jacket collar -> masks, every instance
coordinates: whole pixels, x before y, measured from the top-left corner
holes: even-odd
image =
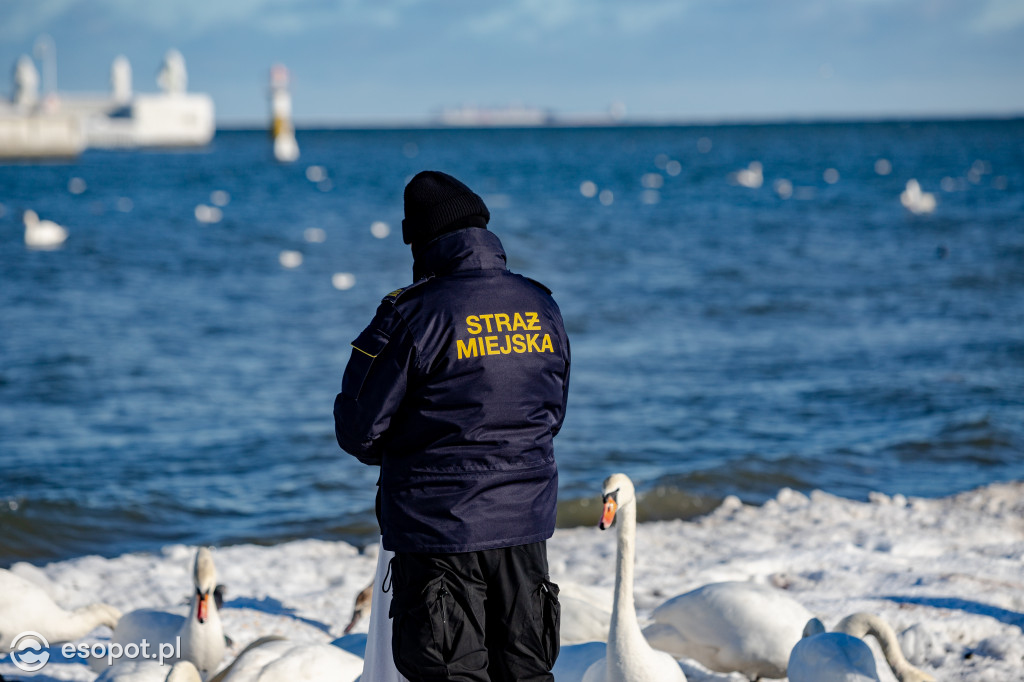
[[[500,241],[494,233],[488,230],[475,227],[469,227],[444,234],[424,244],[413,247],[414,262],[413,267],[415,281],[430,276],[441,276],[467,270],[477,270],[506,269],[506,256]]]

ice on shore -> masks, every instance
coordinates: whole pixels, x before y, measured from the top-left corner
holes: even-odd
[[[711,514],[695,520],[639,524],[637,541],[636,600],[641,622],[664,600],[707,583],[728,580],[752,580],[782,587],[830,626],[854,611],[876,612],[892,624],[910,661],[943,681],[987,680],[1003,682],[1022,678],[1024,654],[1024,482],[996,484],[948,498],[930,499],[874,494],[868,502],[853,501],[814,491],[810,496],[786,489],[762,507],[747,506],[730,497]],[[305,641],[330,642],[340,636],[351,615],[354,597],[370,581],[375,569],[374,546],[363,552],[344,542],[303,540],[270,547],[246,545],[218,548],[214,555],[227,592],[222,618],[233,643],[225,663],[257,637],[274,634]],[[175,544],[156,554],[131,554],[109,559],[87,556],[39,567],[16,563],[11,570],[45,586],[65,608],[103,600],[125,611],[143,607],[185,610],[194,548]],[[615,535],[595,528],[560,529],[548,543],[553,580],[580,584],[610,602],[614,583]],[[63,663],[59,656],[34,676],[17,670],[8,657],[0,660],[0,674],[13,679],[94,680],[94,674],[82,663]],[[742,681],[742,676],[711,673],[691,662],[683,662],[689,681]],[[110,633],[100,628],[84,641],[104,641]],[[894,679],[880,664],[883,680]],[[366,618],[355,630],[366,629]]]

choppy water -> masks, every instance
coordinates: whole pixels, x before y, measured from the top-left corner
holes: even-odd
[[[299,131],[302,161],[289,167],[273,164],[264,132],[222,132],[208,151],[189,153],[88,153],[72,164],[0,166],[0,499],[0,563],[151,549],[170,542],[274,542],[307,535],[367,542],[376,530],[372,512],[375,472],[339,451],[333,439],[331,409],[352,339],[370,318],[381,296],[411,280],[411,258],[400,237],[401,191],[410,175],[426,167],[450,171],[485,196],[514,269],[548,284],[562,307],[573,345],[573,381],[568,417],[555,446],[561,469],[561,524],[593,523],[600,480],[617,469],[629,472],[645,494],[640,518],[693,515],[730,493],[757,503],[784,486],[863,498],[871,489],[933,497],[1024,474],[1024,121],[531,130]],[[22,242],[21,210],[30,208],[69,227],[70,239],[57,251],[29,251]],[[934,214],[915,216],[902,207],[898,196],[911,177],[939,199]],[[219,189],[231,196],[220,223],[200,224],[194,210]],[[729,178],[754,160],[763,164],[764,185],[744,188]],[[284,269],[278,259],[284,249],[303,253],[302,266]],[[355,287],[340,291],[331,284],[334,272],[354,273]],[[392,235],[378,240],[369,230],[374,220],[389,223]],[[309,181],[310,165],[324,166],[327,180]],[[304,239],[310,226],[324,230],[323,243]],[[594,182],[598,196],[583,196],[583,182]],[[880,158],[892,165],[887,176],[875,170]]]

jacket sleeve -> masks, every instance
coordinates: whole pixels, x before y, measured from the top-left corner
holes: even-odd
[[[351,356],[343,376],[342,389],[335,399],[334,412],[336,438],[341,448],[367,465],[381,464],[383,444],[391,421],[405,395],[413,352],[412,338],[404,321],[391,303],[383,302],[370,324],[352,343]]]
[[[565,367],[563,381],[563,393],[560,411],[557,417],[556,423],[552,430],[552,436],[556,436],[559,433],[564,421],[568,399],[571,362],[571,352],[568,337],[565,337]]]

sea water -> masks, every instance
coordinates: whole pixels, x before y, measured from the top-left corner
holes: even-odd
[[[263,131],[220,131],[208,149],[191,152],[88,152],[70,164],[0,165],[0,563],[155,549],[168,543],[275,543],[302,536],[371,542],[377,530],[372,508],[378,472],[340,451],[333,439],[331,409],[354,340],[386,293],[411,282],[411,254],[401,239],[402,189],[419,169],[451,172],[482,194],[514,270],[547,284],[561,307],[573,349],[571,404],[555,449],[560,469],[560,525],[594,523],[601,479],[617,470],[631,474],[641,494],[640,518],[692,517],[731,493],[756,504],[786,487],[865,499],[870,490],[935,497],[1024,474],[1024,120],[557,129],[299,131],[300,162],[278,165]],[[22,212],[28,208],[67,227],[68,241],[55,250],[28,250],[23,243]],[[935,211],[915,215],[899,199],[911,178],[936,197]]]

